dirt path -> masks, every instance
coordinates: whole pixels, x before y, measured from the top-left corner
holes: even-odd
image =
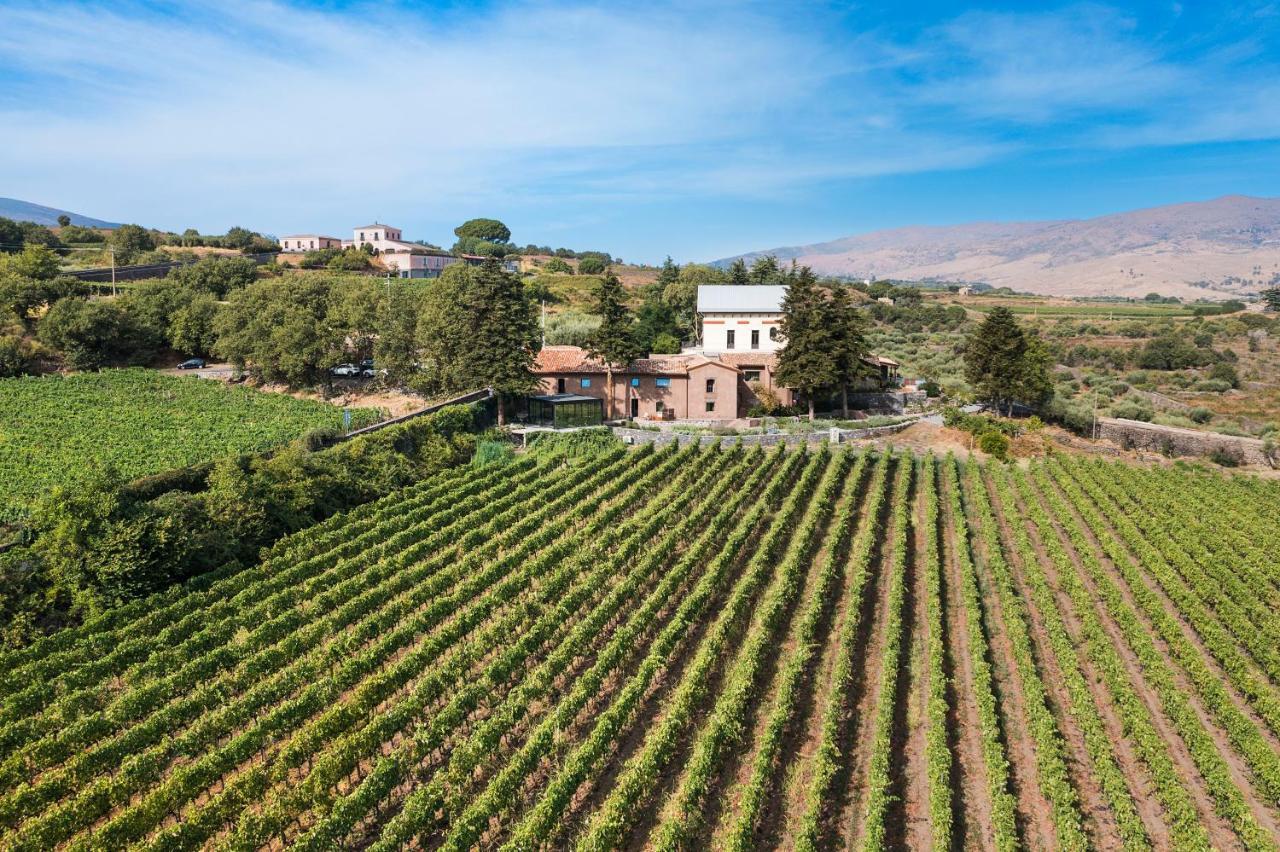
[[[878,573],[872,567],[858,602],[848,600],[849,584],[854,581],[853,568],[854,543],[860,531],[876,520],[868,517],[868,506],[875,479],[874,470],[868,469],[854,532],[850,541],[850,549],[838,587],[837,607],[831,619],[813,681],[815,688],[798,711],[794,733],[784,743],[781,754],[792,756],[783,781],[765,813],[763,823],[766,828],[761,844],[785,850],[792,848],[807,806],[806,797],[813,775],[814,763],[822,738],[823,720],[832,701],[840,701],[843,697],[835,693],[833,679],[841,635],[850,616],[860,618],[858,636],[853,653],[854,659],[864,659],[870,639],[870,625],[877,596]],[[864,668],[855,666],[849,697],[852,701],[863,691],[866,683]],[[882,518],[888,507],[887,498],[882,509]],[[854,611],[849,608],[850,602],[856,604]],[[883,540],[883,528],[878,537]]]
[[[1167,644],[1137,606],[1127,585],[1110,562],[1104,562],[1121,592],[1126,603],[1135,613],[1139,621],[1150,636],[1164,663],[1172,674],[1178,690],[1184,695],[1227,766],[1233,785],[1240,791],[1257,823],[1273,836],[1280,837],[1280,821],[1274,808],[1267,801],[1267,796],[1258,789],[1251,770],[1246,762],[1232,745],[1228,734],[1217,721],[1215,716],[1205,707],[1203,699],[1183,668],[1174,658]],[[1140,562],[1127,547],[1125,552],[1142,574],[1149,590],[1158,588],[1158,583],[1141,569]],[[1224,682],[1223,686],[1229,695],[1238,700],[1230,686]]]
[[[954,754],[952,788],[956,793],[956,817],[954,835],[964,849],[992,849],[991,839],[994,834],[989,786],[982,747],[978,709],[974,695],[974,681],[968,632],[965,622],[961,590],[962,582],[955,549],[966,544],[957,540],[950,502],[944,491],[940,491],[939,502],[944,532],[942,545],[943,571],[943,603],[947,671],[950,683],[948,701],[950,711],[949,726]]]
[[[1010,526],[1012,522],[1025,523],[1022,506],[1004,506],[997,491],[988,484],[988,491],[1008,563],[1018,595],[1026,605],[1033,655],[1037,669],[1041,671],[1050,707],[1065,742],[1067,766],[1072,784],[1080,798],[1080,809],[1085,818],[1084,828],[1097,848],[1118,848],[1121,843],[1114,816],[1094,773],[1082,730],[1071,711],[1070,704],[1061,669],[1048,638],[1041,614],[1034,605],[1031,593],[1025,579],[1025,565]],[[1047,566],[1051,561],[1035,531],[1028,529],[1029,537],[1040,565]]]
[[[865,525],[867,489],[871,478],[871,463],[860,468],[855,464],[845,475],[858,481],[849,483],[832,513],[832,520],[818,550],[814,555],[805,586],[805,595],[810,594],[826,562],[833,557],[838,560],[838,569],[824,592],[826,599],[814,633],[814,644],[821,643],[821,649],[812,655],[798,685],[791,717],[781,737],[776,760],[775,778],[760,817],[761,834],[770,833],[782,820],[782,804],[786,784],[777,779],[803,757],[802,743],[811,755],[818,743],[817,736],[802,741],[812,714],[816,717],[815,685],[830,682],[821,679],[824,659],[830,658],[835,642],[826,640],[838,636],[845,609],[843,597],[849,578],[849,562],[854,534]],[[714,828],[711,844],[717,848],[738,817],[741,792],[749,782],[760,747],[761,737],[775,709],[780,685],[776,674],[754,720],[750,737],[736,757],[729,763],[724,776],[730,786],[713,801],[706,819]],[[779,672],[786,668],[786,663],[798,649],[796,634],[801,624],[799,615],[808,605],[804,604],[786,637],[778,665]],[[832,546],[838,535],[837,526],[845,512],[851,513],[850,531],[840,552],[832,554]]]
[[[667,669],[649,688],[639,710],[632,715],[620,733],[615,751],[602,770],[596,772],[581,789],[562,818],[560,837],[567,837],[589,821],[593,812],[609,799],[633,755],[645,749],[647,743],[671,712],[671,704],[719,618],[720,606],[712,605],[704,613],[698,625],[691,626],[691,639],[678,656],[678,666]],[[714,707],[738,649],[751,627],[753,610],[765,598],[781,564],[776,561],[766,564],[762,579],[750,593],[746,607],[727,629],[726,640],[708,671],[703,696],[693,717],[680,733],[680,744],[671,753],[657,785],[652,790],[649,807],[638,812],[628,835],[628,848],[639,849],[656,824],[662,803],[678,781],[690,748],[707,715]],[[805,493],[797,506],[794,524],[788,528],[778,526],[783,502],[771,509],[768,521],[754,531],[754,540],[743,547],[738,557],[741,567],[734,572],[734,581],[723,590],[719,600],[726,601],[733,593],[733,586],[749,572],[758,547],[770,532],[779,527],[779,553],[783,553],[803,527],[804,519],[812,510],[816,490],[832,460],[826,460],[817,471],[813,480],[813,492]],[[801,482],[813,459],[807,459],[796,473],[796,483]]]
[[[1214,847],[1220,849],[1239,849],[1240,844],[1232,828],[1217,813],[1211,796],[1185,744],[1165,714],[1160,700],[1143,676],[1141,664],[1101,600],[1097,588],[1088,572],[1081,572],[1080,579],[1090,594],[1095,612],[1124,666],[1130,683],[1147,710],[1152,723],[1168,747],[1169,753]],[[1071,522],[1081,529],[1099,563],[1110,579],[1124,594],[1127,602],[1132,602],[1115,566],[1111,563],[1093,532],[1072,506]]]
[[[1153,847],[1159,850],[1170,848],[1170,840],[1154,781],[1139,757],[1131,740],[1125,735],[1123,724],[1110,693],[1087,653],[1077,653],[1077,660],[1107,733],[1113,745],[1113,753]],[[1062,591],[1053,560],[1042,560],[1042,564],[1065,628],[1077,648],[1084,645],[1084,629],[1068,595]],[[1078,575],[1083,576],[1085,568],[1060,522],[1046,507],[1046,511],[1064,551],[1071,560]],[[1039,550],[1044,546],[1036,531],[1032,530],[1032,538]],[[1039,499],[1033,483],[1033,496]]]
[[[817,532],[802,586],[792,605],[781,643],[759,676],[759,687],[746,709],[745,724],[750,726],[748,732],[722,760],[722,771],[707,791],[706,804],[701,815],[702,832],[692,841],[695,847],[706,847],[717,827],[728,827],[738,812],[741,793],[750,781],[753,763],[760,748],[760,741],[774,711],[785,670],[800,648],[798,633],[822,578],[823,569],[830,558],[836,523],[851,500],[858,500],[861,483],[848,480],[854,472],[851,466],[841,473],[845,480],[829,516]],[[819,620],[820,627],[826,623],[831,607],[823,607],[826,611]],[[664,820],[671,814],[669,798],[660,818]],[[830,587],[824,593],[825,600],[830,600]],[[842,463],[837,458],[832,464]]]
[[[881,546],[876,561],[874,610],[869,625],[870,639],[861,658],[864,662],[860,674],[862,687],[856,699],[848,726],[854,732],[845,755],[849,770],[845,787],[841,794],[839,814],[835,824],[839,836],[844,837],[844,848],[855,848],[860,829],[862,807],[866,797],[873,735],[877,708],[881,700],[881,670],[884,664],[889,593],[891,584],[888,571],[892,553],[888,546],[896,529],[891,511],[880,535]],[[890,508],[899,496],[896,491],[891,491],[887,503]],[[896,464],[905,463],[899,459],[890,473],[893,482],[897,480]]]
[[[1254,710],[1248,701],[1230,681],[1220,663],[1204,643],[1201,637],[1163,587],[1145,568],[1138,559],[1130,559],[1144,579],[1144,585],[1159,601],[1163,609],[1179,627],[1183,637],[1196,649],[1204,663],[1217,678],[1237,709],[1246,716],[1273,749],[1280,753],[1280,737]],[[1237,645],[1238,655],[1248,668],[1251,675],[1261,684],[1270,684],[1269,676],[1260,668],[1249,654],[1247,649]],[[1134,602],[1127,585],[1121,582],[1121,588],[1126,600],[1151,633],[1156,635],[1152,622]],[[1230,636],[1230,631],[1218,621],[1218,626]],[[1126,546],[1124,551],[1132,556],[1132,551]],[[1206,604],[1204,608],[1212,614],[1212,608]]]
[[[1052,817],[1052,807],[1041,791],[1035,745],[1029,734],[1025,707],[1010,640],[1006,633],[1001,602],[992,582],[987,564],[989,557],[980,533],[981,521],[970,511],[968,517],[983,603],[985,607],[984,618],[993,660],[992,667],[1010,768],[1013,791],[1016,799],[1019,832],[1025,844],[1031,848],[1048,849],[1056,845],[1056,834]]]
[[[921,487],[917,484],[913,506],[914,558],[908,569],[908,596],[905,603],[904,630],[909,638],[907,677],[899,677],[900,693],[899,712],[894,741],[904,743],[904,759],[894,761],[896,802],[889,813],[890,841],[901,838],[910,849],[932,849],[933,833],[931,828],[928,771],[926,763],[926,708],[930,686],[925,644],[928,630],[926,606],[925,567],[919,563],[925,553],[926,537],[935,532],[927,528]]]

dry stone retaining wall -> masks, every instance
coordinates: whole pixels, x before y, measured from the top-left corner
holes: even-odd
[[[1110,440],[1127,449],[1138,449],[1161,453],[1170,456],[1207,456],[1216,450],[1228,452],[1235,456],[1244,464],[1269,465],[1263,450],[1263,442],[1257,439],[1231,436],[1116,418],[1099,418],[1100,437]]]

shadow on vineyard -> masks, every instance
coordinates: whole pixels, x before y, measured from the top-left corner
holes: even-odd
[[[517,849],[834,847],[1111,848],[1268,846],[1275,841],[1280,790],[1280,541],[1264,533],[1280,510],[1280,488],[1260,480],[1057,457],[1020,467],[900,453],[689,446],[630,450],[591,438],[516,456],[490,448],[483,464],[452,465],[470,441],[460,414],[445,414],[411,459],[393,459],[376,446],[325,451],[381,463],[383,487],[413,469],[416,482],[282,538],[240,571],[220,570],[113,609],[0,658],[0,830],[7,849],[230,847]],[[209,480],[250,474],[229,468]]]

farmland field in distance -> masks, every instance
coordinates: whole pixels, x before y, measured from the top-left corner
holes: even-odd
[[[354,848],[511,849],[1274,848],[1280,831],[1280,489],[1272,482],[1058,457],[1023,468],[897,453],[721,447],[615,450],[568,465],[527,454],[507,463],[454,469],[278,542],[259,565],[139,601],[0,657],[0,849]]]
[[[342,411],[333,405],[190,377],[175,377],[140,368],[37,378],[0,379],[0,521],[17,518],[31,498],[55,485],[73,485],[93,469],[109,466],[129,478],[168,470],[227,455],[267,449],[294,439],[315,428],[342,428]],[[378,421],[378,411],[358,408],[353,411],[353,427]]]

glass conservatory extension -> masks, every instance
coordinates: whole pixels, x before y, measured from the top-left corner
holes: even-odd
[[[557,428],[569,428],[601,425],[603,421],[603,409],[602,400],[594,397],[566,393],[529,397],[529,424]]]

